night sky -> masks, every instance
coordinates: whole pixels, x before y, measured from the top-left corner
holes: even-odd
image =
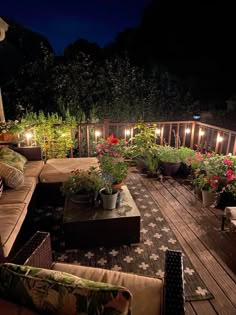
[[[83,38],[96,43],[102,46],[111,42],[115,39],[116,34],[128,27],[135,27],[139,24],[144,8],[151,3],[151,0],[60,0],[36,0],[32,1],[26,0],[9,0],[1,2],[1,16],[10,18],[26,27],[47,37],[54,50],[57,54],[61,54],[66,46],[80,38]]]

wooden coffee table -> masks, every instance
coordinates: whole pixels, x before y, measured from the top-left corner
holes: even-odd
[[[97,209],[88,204],[80,204],[72,202],[68,197],[65,202],[63,221],[63,225],[65,237],[66,248],[92,247],[100,245],[104,246],[126,244],[139,243],[140,239],[140,213],[126,185],[122,186],[122,200],[120,207],[117,209],[109,210],[105,210],[100,205]]]

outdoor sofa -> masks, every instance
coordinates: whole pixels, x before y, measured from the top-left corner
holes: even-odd
[[[0,177],[2,173],[6,177],[13,178],[10,181],[10,188],[6,186],[4,187],[2,195],[0,197],[0,262],[5,261],[11,253],[11,251],[27,214],[30,203],[32,204],[32,197],[36,195],[34,193],[37,185],[37,199],[46,202],[63,198],[58,187],[62,182],[66,181],[71,174],[71,171],[77,168],[89,169],[90,166],[98,167],[98,162],[96,158],[92,157],[88,158],[70,158],[48,159],[45,163],[42,159],[41,147],[14,147],[13,150],[26,158],[23,169],[23,173],[13,167],[8,167],[7,171],[3,162],[1,165],[1,156],[0,159]],[[56,194],[52,193],[51,186],[56,187]]]
[[[61,263],[52,261],[50,233],[42,232],[37,232],[21,250],[11,262],[15,265],[0,264],[0,309],[6,315],[10,315],[19,314],[23,315],[42,314],[49,314],[72,315],[81,314],[77,310],[82,300],[85,299],[85,305],[90,309],[83,312],[83,314],[93,315],[102,314],[162,315],[167,314],[184,315],[183,263],[182,252],[167,250],[165,262],[165,274],[164,278],[155,278],[117,271],[91,267],[82,266],[78,264]],[[86,290],[81,292],[81,284],[78,284],[77,277],[96,282],[88,286],[85,282]],[[101,287],[99,282],[119,287],[117,295],[108,288]],[[110,311],[106,308],[100,308],[100,312],[90,311],[91,304],[94,308],[94,301],[98,310],[101,304],[111,307]],[[112,312],[112,307],[116,309],[123,309],[123,312]],[[38,270],[32,269],[28,266],[43,268]],[[26,288],[27,293],[22,289],[21,284]],[[66,283],[62,278],[67,277]],[[18,284],[13,287],[12,283]],[[28,299],[24,298],[26,293]],[[130,303],[132,312],[129,312],[130,308]],[[67,274],[60,274],[64,272]],[[71,276],[73,279],[71,283]]]

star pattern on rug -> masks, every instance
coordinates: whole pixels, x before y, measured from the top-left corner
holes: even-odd
[[[132,179],[127,186],[141,214],[140,243],[137,244],[114,246],[108,248],[102,247],[82,249],[66,250],[61,227],[63,208],[59,207],[49,210],[57,215],[55,221],[53,216],[47,216],[47,222],[53,221],[48,228],[52,229],[53,251],[55,260],[67,262],[75,262],[81,265],[104,268],[112,270],[135,273],[149,276],[164,277],[164,273],[165,253],[167,249],[178,250],[183,250],[175,235],[162,215],[157,202],[152,197],[148,190],[138,180]],[[193,267],[187,256],[183,252],[184,266],[185,296],[187,300],[192,300],[211,298],[212,296],[209,292],[201,279]],[[42,211],[37,215],[42,216],[44,211]]]

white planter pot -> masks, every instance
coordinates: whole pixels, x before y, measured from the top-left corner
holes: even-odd
[[[116,204],[118,195],[118,192],[115,193],[110,195],[102,193],[104,192],[102,190],[100,193],[103,204],[103,208],[106,209],[111,210],[115,208],[116,208]]]

